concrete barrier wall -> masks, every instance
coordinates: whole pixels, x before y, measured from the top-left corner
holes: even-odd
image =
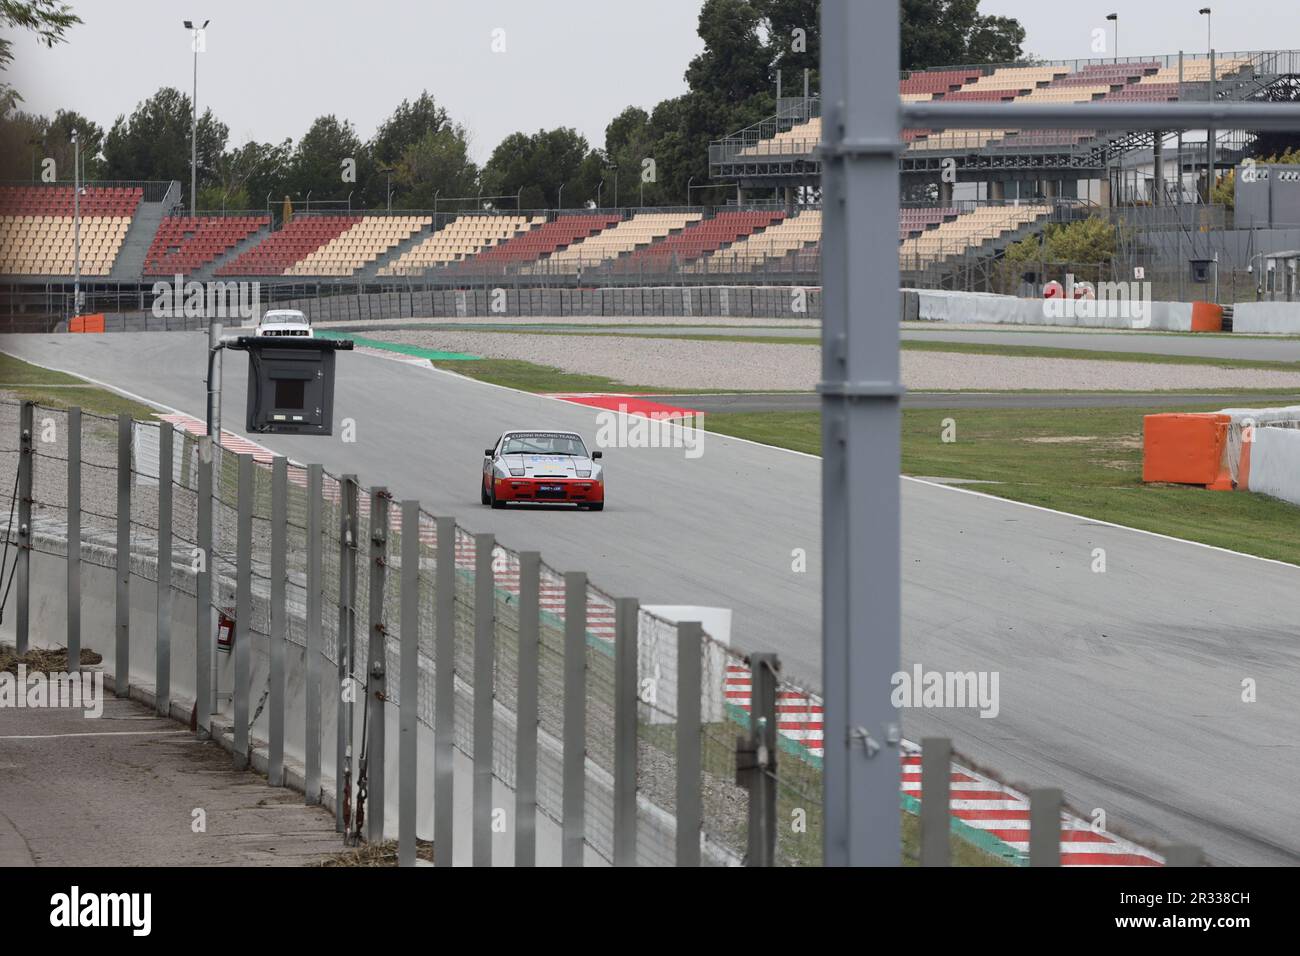
[[[1257,427],[1254,431],[1254,437],[1249,454],[1249,490],[1278,498],[1300,506],[1300,429],[1276,427]]]
[[[813,286],[697,286],[572,288],[488,287],[338,295],[272,301],[272,289],[262,288],[263,308],[300,308],[312,322],[421,318],[447,319],[580,316],[585,317],[611,316],[701,317],[821,318],[821,289]],[[148,312],[104,313],[104,332],[126,332],[207,329],[206,318],[159,318]]]
[[[115,574],[111,567],[113,551],[83,542],[82,597],[83,646],[103,656],[102,668],[110,677],[115,671]],[[66,561],[57,552],[65,549],[65,541],[39,538],[32,555],[31,642],[34,647],[63,647],[66,642]],[[130,595],[130,683],[133,696],[152,702],[156,673],[156,583],[151,580],[157,560],[151,555],[133,555]],[[301,790],[306,752],[305,713],[307,680],[304,607],[290,600],[287,612],[289,635],[286,656],[284,749],[287,781]],[[194,581],[185,565],[172,569],[171,716],[187,723],[196,693]],[[564,757],[561,742],[540,731],[538,749],[537,865],[559,865],[563,834],[558,822]],[[473,689],[458,677],[453,824],[457,835],[452,854],[457,866],[471,863],[472,803],[472,728],[460,716],[472,712]],[[504,812],[504,829],[492,835],[494,865],[511,865],[514,858],[515,792],[505,782],[514,760],[515,720],[506,700],[495,706],[493,806]],[[420,654],[420,720],[417,724],[417,837],[433,840],[435,807],[433,797],[434,734],[431,728],[435,680],[433,661]],[[395,638],[386,647],[389,702],[383,709],[386,731],[384,835],[396,839],[398,826],[400,665],[399,650]],[[270,638],[251,630],[250,705],[254,768],[265,771],[265,742],[269,737]],[[321,728],[322,804],[334,810],[335,744],[340,708],[336,664],[322,661]],[[673,864],[674,819],[638,793],[638,857],[643,866]],[[587,832],[600,846],[612,846],[612,776],[589,759],[587,777]],[[215,651],[218,691],[228,695],[234,683],[233,655]],[[213,727],[227,736],[233,710],[230,698],[220,699]],[[214,580],[217,606],[235,606],[232,579]],[[252,620],[268,620],[268,599],[254,587]],[[713,865],[735,864],[722,848],[706,843],[705,858]],[[363,706],[353,707],[353,742],[358,752],[363,738]],[[14,643],[12,614],[0,626],[0,639]],[[584,856],[589,867],[608,863],[588,844]],[[365,653],[358,634],[358,655],[363,661]]]
[[[1233,332],[1252,333],[1279,333],[1300,334],[1300,302],[1256,302],[1254,303],[1239,303],[1234,306]]]
[[[1107,304],[1092,300],[1062,300],[1054,304],[1040,298],[1028,299],[1005,295],[939,290],[916,290],[918,300],[917,317],[921,320],[946,322],[1126,329],[1143,328],[1165,331],[1190,331],[1192,326],[1192,303],[1151,302],[1149,320],[1143,311],[1130,310],[1130,314],[1099,315],[1095,312],[1114,310],[1099,308]]]

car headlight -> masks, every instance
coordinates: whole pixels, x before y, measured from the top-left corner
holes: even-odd
[[[501,478],[507,478],[511,473],[500,464],[493,464],[493,471],[494,477]]]

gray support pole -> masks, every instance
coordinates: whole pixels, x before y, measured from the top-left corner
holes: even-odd
[[[15,623],[16,649],[19,654],[27,653],[29,646],[30,612],[30,575],[31,517],[33,490],[34,450],[34,402],[24,400],[20,409],[19,463],[17,512],[18,516],[16,566],[17,596],[17,607]]]
[[[587,577],[584,571],[565,572],[565,616],[562,793],[562,866],[580,866],[584,865],[586,724],[586,603]]]
[[[637,777],[638,634],[639,604],[636,598],[618,598],[615,603],[614,772],[614,866],[635,866],[637,811],[636,795]]]
[[[894,90],[899,66],[899,18],[879,15],[872,5],[839,0],[823,0],[823,275],[822,437],[823,441],[823,669],[826,694],[824,784],[824,862],[831,866],[899,866],[901,842],[896,744],[900,736],[897,711],[891,704],[890,676],[898,669],[900,653],[900,525],[899,510],[900,401],[898,321],[872,321],[872,304],[895,301],[899,284],[896,239],[878,229],[878,224],[898,220],[899,108]]]
[[[702,760],[701,749],[702,625],[698,622],[678,622],[677,629],[676,745],[677,749],[676,813],[676,866],[696,867],[700,865],[700,837],[702,817],[701,782]]]
[[[920,862],[922,866],[946,867],[950,865],[950,794],[952,745],[948,738],[923,738],[922,743],[921,771]]]
[[[540,554],[534,551],[520,552],[517,672],[517,718],[515,767],[516,801],[515,824],[515,867],[531,867],[535,865],[535,851],[538,726],[540,606]]]
[[[159,422],[158,517],[158,532],[156,590],[156,667],[155,682],[156,712],[165,718],[170,712],[171,629],[172,600],[173,494],[174,427],[170,422]]]
[[[438,517],[436,523],[437,565],[436,569],[435,700],[435,776],[434,785],[435,817],[435,866],[451,867],[453,862],[454,812],[455,673],[456,570],[455,565],[456,524],[455,517]]]
[[[278,455],[272,462],[271,510],[271,540],[269,638],[270,649],[269,700],[268,785],[281,787],[284,782],[285,687],[285,668],[288,634],[286,595],[287,565],[287,459]]]
[[[199,441],[196,553],[193,557],[196,567],[196,616],[195,623],[196,645],[195,661],[196,673],[196,688],[195,717],[196,729],[206,736],[210,734],[211,716],[215,709],[215,685],[212,679],[215,631],[213,625],[212,586],[215,558],[213,550],[213,480],[214,444],[210,437],[204,435]]]
[[[1062,791],[1058,788],[1038,788],[1030,791],[1030,811],[1029,866],[1060,866],[1061,815]]]
[[[236,615],[233,654],[234,659],[233,696],[233,764],[236,769],[246,769],[249,764],[249,707],[251,667],[252,564],[253,471],[254,461],[250,454],[238,454],[238,476],[236,576]]]
[[[82,446],[81,435],[82,411],[80,407],[70,407],[67,413],[68,447],[67,478],[67,528],[68,540],[66,565],[67,577],[67,628],[68,670],[74,674],[80,666],[81,634],[81,504]]]
[[[1178,160],[1178,193],[1177,197],[1179,226],[1175,233],[1178,246],[1177,266],[1178,280],[1178,299],[1182,302],[1184,291],[1184,274],[1185,261],[1182,253],[1184,224],[1182,212],[1183,198],[1183,165],[1184,161],[1183,150],[1183,131],[1180,126],[1178,134],[1177,146]],[[1184,56],[1180,49],[1178,56],[1178,100],[1182,101],[1183,91]]]
[[[130,676],[130,606],[131,486],[132,482],[131,463],[131,442],[132,420],[129,414],[121,413],[118,418],[117,491],[117,523],[115,573],[116,588],[115,601],[116,612],[115,629],[115,693],[119,698],[128,696]]]
[[[1153,154],[1154,190],[1153,205],[1158,206],[1165,205],[1164,188],[1165,183],[1163,170],[1164,162],[1163,131],[1157,129],[1153,134]]]
[[[769,653],[750,654],[751,691],[750,735],[747,748],[752,764],[746,777],[750,797],[746,864],[751,867],[769,867],[775,864],[777,792],[778,727],[776,716],[777,687],[780,665],[776,655]]]
[[[420,543],[419,532],[420,514],[419,501],[406,499],[401,505],[400,656],[399,739],[399,866],[410,867],[416,863],[416,827],[418,771],[417,754],[419,678]]]
[[[474,536],[475,549],[473,727],[473,766],[472,799],[473,810],[472,855],[474,866],[492,866],[492,773],[494,753],[494,737],[493,722],[495,650],[494,645],[495,583],[492,563],[495,540],[493,534],[478,534]]]
[[[374,844],[384,839],[385,805],[386,707],[386,628],[383,615],[386,575],[388,520],[390,495],[385,487],[372,487],[370,497],[369,532],[369,558],[367,696],[368,707],[365,775],[367,790],[367,839]]]
[[[1205,204],[1209,205],[1212,201],[1212,191],[1214,187],[1216,159],[1216,139],[1217,133],[1215,128],[1212,124],[1207,130],[1207,175]],[[1210,66],[1209,96],[1210,106],[1214,105],[1216,97],[1216,53],[1211,48],[1209,52]],[[1207,235],[1207,247],[1209,240]]]
[[[322,505],[323,471],[321,464],[311,464],[307,468],[306,595],[305,653],[307,682],[305,698],[305,803],[309,805],[319,804],[321,792],[321,753],[322,631]]]
[[[356,588],[357,484],[355,475],[344,475],[340,481],[339,574],[337,658],[337,682],[336,691],[339,695],[336,724],[336,831],[346,831],[345,804],[350,807],[350,772],[354,690],[350,685],[355,622],[354,611]]]

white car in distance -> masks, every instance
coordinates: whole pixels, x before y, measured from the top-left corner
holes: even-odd
[[[255,336],[285,336],[314,337],[313,330],[308,319],[302,311],[290,309],[273,309],[264,312],[256,328]]]

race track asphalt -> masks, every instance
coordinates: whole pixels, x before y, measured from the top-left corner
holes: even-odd
[[[1294,692],[1300,673],[1299,569],[905,478],[903,482],[903,667],[919,662],[928,670],[996,670],[1000,675],[1001,713],[984,720],[973,710],[907,710],[903,729],[908,738],[948,735],[965,756],[1023,785],[1060,786],[1077,810],[1104,809],[1109,827],[1159,841],[1199,844],[1216,864],[1296,864],[1300,857],[1300,715]],[[746,650],[775,650],[789,673],[820,683],[820,468],[818,459],[709,434],[700,457],[688,460],[682,449],[609,449],[608,509],[603,514],[484,508],[477,501],[480,452],[505,428],[559,425],[594,434],[596,411],[362,353],[340,355],[335,417],[356,420],[356,444],[333,438],[253,436],[280,453],[387,485],[396,497],[417,497],[434,513],[453,514],[472,532],[491,531],[508,547],[537,549],[558,570],[585,569],[607,591],[653,603],[720,605],[734,608],[732,643]],[[0,335],[0,349],[30,361],[79,374],[202,416],[204,337],[194,332],[88,336]],[[226,357],[225,425],[242,431],[245,358],[234,352]],[[791,551],[804,547],[810,559],[807,573],[791,572]],[[1106,573],[1092,572],[1096,547],[1106,549]],[[1243,703],[1243,681],[1255,681],[1257,702]]]

